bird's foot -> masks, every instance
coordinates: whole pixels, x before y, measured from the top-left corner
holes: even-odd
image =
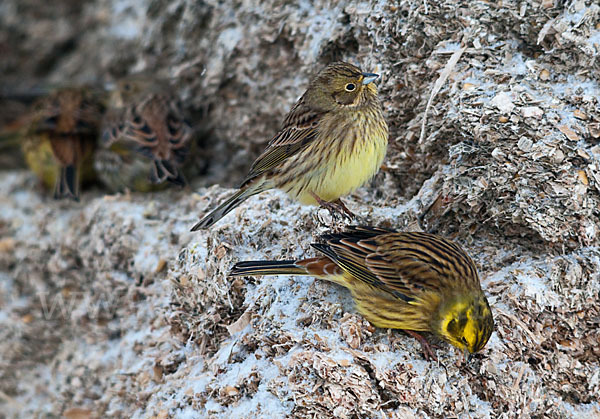
[[[322,199],[316,194],[311,192],[311,194],[321,207],[327,209],[333,217],[337,214],[341,214],[345,218],[349,220],[355,219],[356,215],[349,210],[340,198],[334,201],[326,201]]]
[[[430,360],[439,361],[433,350],[434,349],[439,349],[439,347],[428,342],[425,337],[418,333],[414,331],[410,330],[403,330],[408,334],[414,338],[418,340],[421,345],[424,356],[426,360]]]

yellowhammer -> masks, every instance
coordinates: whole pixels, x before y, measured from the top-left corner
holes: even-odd
[[[460,349],[473,353],[481,350],[489,340],[494,327],[492,312],[481,287],[475,265],[469,256],[455,243],[438,236],[426,233],[407,233],[372,227],[352,227],[342,233],[335,233],[322,236],[323,243],[313,244],[324,256],[300,260],[278,261],[253,261],[237,263],[231,272],[231,276],[289,274],[298,275],[309,275],[334,282],[348,288],[351,292],[359,312],[376,327],[403,329],[420,341],[426,356],[436,358],[426,341],[418,332],[430,332]]]
[[[103,121],[100,147],[95,157],[95,167],[99,178],[113,191],[131,190],[144,192],[161,188],[167,182],[183,187],[187,183],[180,169],[188,153],[192,131],[184,118],[180,103],[165,82],[146,75],[135,75],[120,80],[111,96],[109,105]]]
[[[191,230],[195,231],[211,226],[234,208],[251,196],[272,188],[281,189],[304,204],[318,204],[353,215],[339,199],[362,185],[377,173],[385,156],[388,140],[388,127],[383,117],[381,105],[377,97],[377,89],[373,82],[378,78],[377,74],[365,73],[355,66],[344,62],[337,62],[328,66],[317,75],[284,120],[282,128],[269,143],[266,149],[256,160],[241,185],[240,190],[199,221]]]
[[[79,200],[80,183],[95,178],[91,158],[98,135],[102,109],[97,92],[90,88],[84,87],[59,89],[42,98],[34,104],[31,114],[26,116],[26,124],[22,147],[26,162],[31,169],[49,189],[54,186],[54,198],[67,198]]]

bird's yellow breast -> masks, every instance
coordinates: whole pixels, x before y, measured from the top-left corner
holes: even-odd
[[[23,140],[22,147],[26,163],[31,170],[40,180],[46,189],[52,189],[59,177],[61,164],[55,155],[48,134],[43,133],[27,135]],[[77,166],[80,170],[79,176],[80,182],[85,183],[91,182],[95,180],[96,176],[93,166],[92,157],[92,147],[88,147]]]
[[[57,178],[59,166],[55,158],[51,147],[50,142],[45,134],[27,136],[23,141],[23,149],[26,163],[29,167],[45,186],[49,189],[53,188]]]
[[[386,153],[388,140],[388,129],[379,108],[366,111],[349,111],[342,117],[334,115],[324,117],[320,124],[318,138],[290,162],[290,175],[287,185],[280,187],[303,204],[318,204],[312,195],[315,194],[323,200],[331,202],[351,193],[370,179],[378,172]]]
[[[433,294],[421,295],[422,299],[416,299],[413,303],[409,303],[384,291],[355,278],[347,273],[340,275],[331,275],[319,277],[348,288],[351,292],[358,312],[376,327],[400,329],[419,331],[433,331],[431,325],[432,316],[431,310],[439,304],[439,296]]]

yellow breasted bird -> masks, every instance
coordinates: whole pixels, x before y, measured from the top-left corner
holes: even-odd
[[[419,340],[427,357],[436,358],[420,332],[429,332],[462,350],[474,353],[481,350],[489,340],[494,327],[493,316],[487,300],[482,290],[474,262],[456,243],[429,233],[404,232],[372,227],[350,227],[346,232],[322,235],[323,243],[312,244],[323,256],[301,260],[277,261],[253,261],[236,263],[230,275],[234,276],[287,274],[296,275],[308,275],[334,282],[347,288],[351,291],[358,311],[376,327],[402,329]]]
[[[36,102],[31,113],[26,117],[25,132],[22,142],[22,148],[27,164],[47,188],[54,188],[54,197],[58,199],[67,197],[75,200],[79,199],[80,183],[94,179],[93,164],[91,160],[99,130],[102,108],[97,92],[90,87],[69,87],[55,90]]]
[[[287,115],[279,132],[272,138],[264,152],[257,158],[237,192],[198,222],[191,231],[208,228],[249,197],[269,189],[278,188],[304,204],[317,204],[352,215],[339,198],[354,191],[377,173],[386,154],[388,139],[388,128],[382,113],[382,107],[377,96],[377,88],[373,82],[378,78],[377,74],[363,72],[356,66],[342,62],[336,62],[323,69],[311,82],[307,90]]]
[[[113,191],[133,190],[142,192],[159,189],[166,186],[165,181],[182,187],[187,183],[180,169],[188,153],[192,131],[185,120],[180,103],[170,89],[166,82],[144,75],[134,75],[119,81],[111,96],[109,105],[103,121],[100,148],[96,154],[95,165],[99,178]]]

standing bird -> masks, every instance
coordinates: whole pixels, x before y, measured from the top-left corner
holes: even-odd
[[[91,158],[95,146],[100,124],[102,109],[97,93],[90,87],[60,88],[34,103],[32,113],[26,116],[25,133],[22,143],[22,148],[27,164],[47,188],[54,186],[54,197],[58,199],[67,197],[75,200],[79,199],[80,182],[94,179],[94,174]]]
[[[321,237],[324,243],[311,244],[325,256],[301,260],[277,261],[253,261],[236,263],[231,272],[232,276],[288,274],[297,275],[308,275],[334,282],[350,289],[359,312],[376,327],[402,329],[420,341],[426,357],[436,358],[427,342],[418,332],[429,332],[462,350],[473,353],[481,350],[490,338],[494,325],[492,313],[487,300],[482,290],[474,262],[457,244],[435,235],[426,233],[407,233],[372,227],[352,227],[343,233],[327,234]]]
[[[122,191],[126,190],[143,191],[158,189],[167,181],[178,186],[185,186],[186,182],[180,168],[188,154],[192,130],[184,119],[180,103],[170,91],[166,83],[144,75],[136,75],[119,81],[111,96],[109,106],[103,121],[100,149],[96,154],[95,165],[99,177],[112,191]]]
[[[251,196],[273,188],[281,189],[303,204],[317,204],[352,215],[339,198],[354,191],[377,173],[385,156],[388,142],[388,128],[382,113],[382,107],[377,97],[377,88],[373,82],[380,76],[372,73],[364,73],[354,65],[342,62],[336,62],[328,66],[317,75],[286,117],[280,130],[269,143],[265,151],[257,158],[237,192],[198,222],[191,231],[210,227],[229,212]]]

